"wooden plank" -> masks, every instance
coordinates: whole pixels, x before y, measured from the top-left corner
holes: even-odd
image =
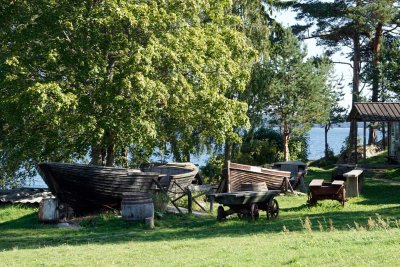
[[[310,184],[309,186],[311,187],[314,186],[322,186],[322,185],[324,181],[323,179],[313,179]]]
[[[230,160],[228,160],[227,165],[227,191],[230,192],[231,192],[231,182],[230,171],[230,167],[231,163]]]
[[[332,183],[332,185],[344,185],[344,181],[338,180],[334,180]]]
[[[363,173],[363,170],[359,169],[355,169],[357,170],[353,170],[349,172],[343,174],[344,177],[357,177]]]

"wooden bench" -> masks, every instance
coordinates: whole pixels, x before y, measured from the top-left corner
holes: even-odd
[[[360,192],[359,183],[359,177],[363,174],[363,170],[361,169],[355,169],[353,170],[348,172],[343,174],[343,175],[346,179],[345,188],[346,186],[346,193],[347,197],[358,197]]]

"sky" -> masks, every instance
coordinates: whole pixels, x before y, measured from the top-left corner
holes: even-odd
[[[349,65],[341,64],[334,64],[334,76],[338,79],[343,78],[343,85],[345,85],[344,90],[343,88],[345,94],[344,99],[340,104],[344,107],[351,107],[351,101],[352,103],[351,94],[352,73],[352,69]],[[299,23],[295,18],[296,16],[296,12],[290,11],[284,11],[280,12],[274,12],[273,16],[278,22],[287,27]],[[316,39],[308,39],[303,41],[306,44],[309,56],[315,56],[320,55],[324,53],[324,47],[316,45]],[[352,62],[343,55],[343,52],[347,52],[345,50],[336,53],[332,57],[332,61],[337,62],[346,62],[352,64]]]

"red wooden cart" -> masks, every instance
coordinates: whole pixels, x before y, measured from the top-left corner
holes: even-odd
[[[339,201],[344,207],[346,200],[346,196],[344,184],[344,181],[335,180],[331,182],[326,182],[321,179],[315,179],[311,181],[309,187],[308,204],[313,205],[319,200],[330,199]]]

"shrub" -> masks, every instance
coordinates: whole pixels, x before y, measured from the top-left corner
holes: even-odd
[[[152,195],[154,210],[157,212],[161,212],[161,213],[165,212],[167,206],[169,201],[169,198],[167,194],[163,192],[154,192]]]

